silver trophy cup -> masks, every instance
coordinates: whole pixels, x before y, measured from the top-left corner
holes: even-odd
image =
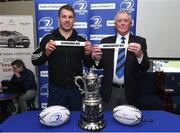
[[[106,124],[104,120],[103,119],[103,113],[102,100],[99,93],[99,89],[102,77],[104,76],[102,75],[99,76],[96,74],[91,70],[89,72],[84,74],[83,77],[79,76],[75,77],[75,83],[78,87],[82,94],[84,94],[84,96],[82,100],[82,104],[81,117],[78,123],[81,128],[90,131],[97,131],[103,128],[104,128],[105,124]]]

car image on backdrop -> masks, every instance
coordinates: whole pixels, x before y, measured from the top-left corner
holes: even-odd
[[[20,45],[24,47],[24,48],[28,48],[30,44],[30,39],[26,36],[25,36],[22,34],[16,31],[11,31],[3,30],[5,31],[0,31],[0,45],[6,45],[10,48],[15,48],[18,44],[18,46]]]

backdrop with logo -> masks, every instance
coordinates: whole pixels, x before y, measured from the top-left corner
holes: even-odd
[[[42,37],[50,32],[54,29],[58,27],[58,9],[63,5],[68,4],[72,5],[75,10],[76,16],[76,21],[74,25],[74,28],[78,31],[79,35],[80,35],[89,40],[94,44],[99,44],[101,39],[108,36],[113,35],[115,34],[114,25],[114,16],[118,10],[125,9],[130,11],[132,15],[133,22],[132,31],[135,35],[136,18],[137,2],[137,0],[110,0],[112,1],[106,0],[60,0],[62,1],[56,0],[37,0],[35,1],[36,17],[37,35],[38,41],[38,45]],[[40,101],[40,105],[42,108],[46,107],[47,103],[48,95],[48,74],[47,65],[49,64],[47,64],[39,66],[39,85],[40,95],[39,99]]]

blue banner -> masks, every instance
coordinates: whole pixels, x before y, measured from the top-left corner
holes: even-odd
[[[123,9],[129,10],[131,12],[133,21],[132,31],[135,35],[136,23],[137,0],[110,0],[112,1],[106,0],[60,0],[35,0],[36,19],[36,23],[37,35],[38,41],[37,39],[38,45],[43,36],[44,36],[49,33],[54,29],[58,27],[58,12],[59,8],[63,5],[68,4],[72,5],[75,11],[76,15],[76,21],[74,25],[74,28],[78,31],[79,35],[83,36],[85,39],[89,40],[94,44],[99,44],[102,38],[115,34],[114,25],[114,17],[117,11]],[[41,108],[42,108],[46,107],[48,98],[48,75],[47,64],[38,67],[39,71],[39,87],[40,93],[39,99]]]

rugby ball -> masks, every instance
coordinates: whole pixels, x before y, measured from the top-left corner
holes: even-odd
[[[140,123],[140,122],[142,119],[142,112],[138,109],[135,107],[131,105],[122,105],[115,107],[113,110],[113,117],[119,122],[126,125],[134,125]]]
[[[61,125],[66,122],[67,122],[70,116],[70,111],[66,108],[62,106],[54,105],[56,106],[52,106],[48,107],[41,111],[41,113],[39,115],[39,119],[41,123],[47,126],[57,126]]]

